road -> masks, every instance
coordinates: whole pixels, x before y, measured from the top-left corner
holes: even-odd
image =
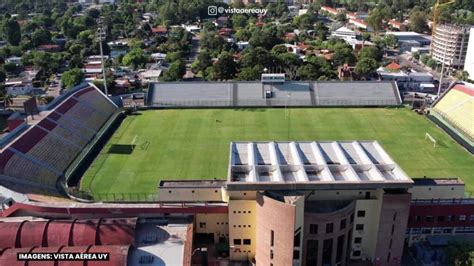
[[[186,73],[184,77],[186,79],[193,79],[195,74],[191,72],[191,65],[196,59],[200,51],[200,36],[199,34],[195,35],[193,34],[191,45],[192,47],[188,57],[185,59],[186,65]]]

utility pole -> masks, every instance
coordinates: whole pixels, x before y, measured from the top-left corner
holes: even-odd
[[[105,95],[108,95],[108,90],[107,85],[105,68],[104,61],[103,48],[102,43],[105,39],[106,36],[104,26],[103,28],[102,20],[100,17],[97,21],[98,25],[97,34],[97,38],[99,42],[100,52],[101,60],[101,64],[103,77],[103,81],[104,91]]]

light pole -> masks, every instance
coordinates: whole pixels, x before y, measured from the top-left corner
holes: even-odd
[[[288,108],[289,102],[291,98],[291,94],[292,93],[288,92],[287,97],[285,103],[285,114],[287,118],[287,140],[290,141],[290,125],[291,127],[290,120],[291,118],[290,113],[290,109]]]
[[[97,38],[99,41],[100,53],[101,59],[101,63],[103,78],[104,93],[108,96],[108,90],[107,85],[105,68],[104,61],[103,48],[102,43],[105,39],[106,36],[105,31],[102,24],[102,20],[100,17],[98,20]]]

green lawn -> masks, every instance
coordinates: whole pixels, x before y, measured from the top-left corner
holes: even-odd
[[[453,140],[426,118],[406,109],[394,109],[307,108],[289,110],[290,122],[285,114],[285,109],[238,109],[156,110],[144,111],[137,115],[127,117],[86,173],[81,184],[83,189],[95,193],[151,193],[156,192],[159,179],[225,179],[227,174],[230,141],[285,140],[378,140],[385,149],[404,170],[412,177],[461,177],[467,184],[467,190],[474,191],[474,157],[464,150]],[[425,131],[429,133],[438,140],[438,146],[434,149],[432,144],[424,139]],[[129,145],[135,140],[136,147],[130,154],[126,154],[128,146],[113,146],[114,153],[109,152],[112,146],[118,144]],[[289,122],[291,130],[287,131]]]

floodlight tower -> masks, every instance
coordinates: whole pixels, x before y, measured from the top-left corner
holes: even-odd
[[[102,42],[105,40],[106,36],[105,30],[102,23],[102,19],[100,17],[97,21],[98,25],[97,32],[97,38],[99,42],[100,52],[101,59],[101,63],[103,78],[104,93],[108,96],[108,91],[106,77],[105,67],[104,62],[103,47]]]

